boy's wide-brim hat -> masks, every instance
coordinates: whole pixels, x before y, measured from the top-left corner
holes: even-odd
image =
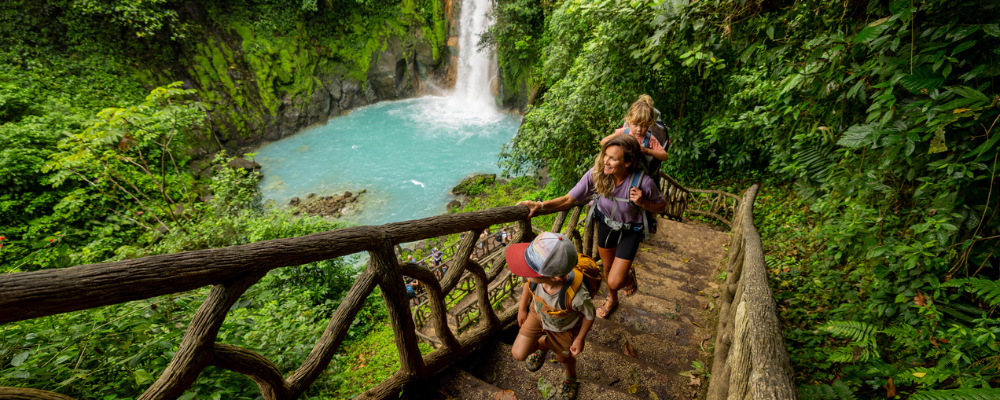
[[[530,243],[521,243],[509,245],[506,250],[506,259],[508,267],[513,274],[524,277],[549,277],[566,276],[576,265],[578,261],[575,247],[569,238],[560,234],[548,232],[542,232]]]

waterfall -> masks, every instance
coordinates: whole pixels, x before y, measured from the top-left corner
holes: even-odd
[[[476,111],[489,113],[494,112],[496,108],[490,88],[490,82],[493,77],[490,71],[490,51],[486,50],[480,51],[477,47],[477,43],[481,35],[487,31],[489,22],[487,16],[491,6],[491,0],[463,0],[459,25],[459,61],[457,67],[456,83],[453,103],[471,111]]]

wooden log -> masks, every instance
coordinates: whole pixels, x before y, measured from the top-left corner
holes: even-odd
[[[376,226],[360,226],[290,238],[270,240],[245,245],[153,256],[116,262],[28,272],[0,274],[0,324],[165,295],[229,281],[239,276],[338,257],[372,249],[384,240],[392,243],[411,242],[496,224],[524,220],[529,212],[525,206],[508,206],[470,213],[448,214],[428,218]],[[543,210],[540,215],[550,213]]]
[[[596,258],[594,251],[594,238],[595,224],[593,218],[589,218],[584,222],[585,226],[583,237],[584,239],[583,244],[583,248],[587,255],[593,258]],[[587,214],[589,216],[589,208]]]
[[[227,283],[214,286],[190,323],[176,352],[170,363],[161,375],[138,399],[144,400],[165,399],[176,399],[193,383],[202,370],[212,362],[214,355],[214,346],[218,332],[229,310],[246,290],[264,276],[265,271],[259,271]]]
[[[583,206],[575,206],[572,208],[572,212],[568,220],[568,224],[564,232],[564,234],[571,238],[573,237],[573,233],[575,232],[579,222],[581,211],[583,208]]]
[[[368,296],[373,290],[376,284],[377,276],[374,270],[369,267],[358,276],[342,303],[338,307],[325,330],[301,366],[292,373],[287,379],[289,389],[293,398],[298,398],[319,376],[326,368],[347,334],[352,321],[363,306]]]
[[[248,376],[258,385],[262,396],[265,400],[292,400],[291,393],[279,370],[269,360],[257,353],[240,347],[216,343],[214,347],[214,358],[211,365]]]
[[[48,391],[38,389],[26,388],[0,387],[0,399],[5,400],[75,400],[74,398],[60,394]]]
[[[444,293],[451,292],[462,277],[465,271],[465,266],[471,255],[474,249],[479,236],[483,229],[479,228],[471,230],[474,234],[466,236],[457,249],[452,259],[455,260],[452,264],[453,268],[448,270],[442,280],[442,288]]]
[[[560,232],[563,225],[567,217],[568,210],[561,210],[557,215],[554,221],[551,229],[549,232],[555,233]]]
[[[458,342],[447,325],[447,309],[443,301],[444,295],[439,283],[430,271],[416,264],[411,263],[401,264],[401,270],[404,275],[410,276],[420,281],[424,286],[428,293],[429,308],[431,312],[432,321],[439,341],[443,346],[450,348],[459,348]]]
[[[408,299],[404,285],[404,281],[398,264],[392,252],[392,242],[385,241],[382,246],[368,252],[371,257],[370,266],[380,279],[379,284],[383,298],[386,304],[391,326],[394,334],[396,347],[400,358],[401,370],[408,378],[415,378],[422,379],[426,377],[426,373],[415,333],[415,326],[409,311]]]
[[[493,310],[488,295],[488,284],[485,272],[477,263],[470,261],[466,267],[472,274],[475,280],[475,292],[480,312],[480,323],[486,323],[492,326],[499,323],[497,316]]]

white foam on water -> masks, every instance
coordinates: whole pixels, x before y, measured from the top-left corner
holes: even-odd
[[[410,179],[412,180],[409,181],[415,185],[418,185],[423,188],[425,188],[426,187],[424,183],[414,180]]]

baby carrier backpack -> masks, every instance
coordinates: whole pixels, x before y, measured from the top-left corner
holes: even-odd
[[[662,162],[650,155],[644,155],[645,162],[640,162],[640,165],[652,179],[657,190],[660,190],[660,184],[659,173]],[[656,130],[663,134],[663,139],[659,136],[655,136],[665,149],[669,144],[669,138],[666,137],[666,130],[661,121],[657,120],[653,127],[648,128],[643,141],[640,143],[643,148],[650,148],[650,138]],[[648,224],[648,233],[657,233],[657,222],[654,214],[647,210],[642,210],[644,214],[644,224]],[[623,134],[629,134],[631,128],[625,123]]]
[[[568,275],[557,297],[558,301],[558,309],[554,309],[549,306],[540,298],[534,293],[537,287],[537,283],[530,283],[529,286],[534,300],[541,304],[543,311],[554,317],[563,317],[575,312],[567,308],[567,304],[572,305],[572,300],[579,291],[581,286],[585,285],[586,289],[594,295],[600,288],[603,278],[601,270],[592,258],[582,253],[578,253],[578,263]]]

